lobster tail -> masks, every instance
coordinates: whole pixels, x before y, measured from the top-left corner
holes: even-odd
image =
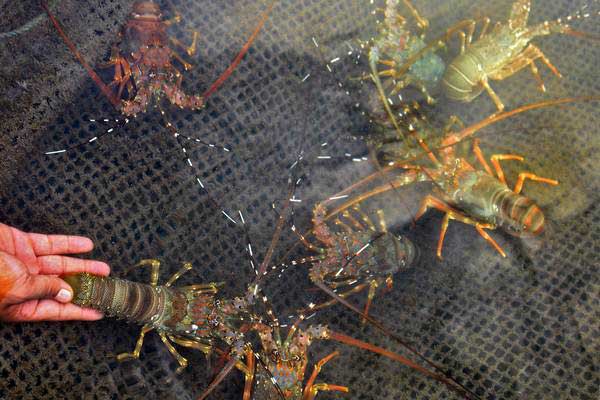
[[[103,277],[82,273],[83,274],[70,275],[63,278],[74,290],[73,303],[83,307],[89,307],[103,312],[107,315],[142,324],[155,324],[163,321],[172,314],[172,299],[174,295],[167,287],[160,287],[109,277]]]
[[[503,195],[498,198],[497,206],[503,215],[502,224],[508,232],[514,235],[519,236],[526,234],[529,235],[538,235],[543,231],[545,223],[544,214],[534,201],[527,197],[514,193],[511,191],[506,191]]]

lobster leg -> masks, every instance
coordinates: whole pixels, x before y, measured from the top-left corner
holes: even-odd
[[[354,230],[348,225],[342,221],[339,218],[334,221],[334,222],[335,225],[343,227],[342,228],[346,233],[350,235],[354,233]],[[344,217],[347,217],[347,212],[346,215],[343,214]]]
[[[142,328],[134,349],[131,353],[124,353],[118,354],[116,358],[119,361],[123,361],[127,359],[139,359],[140,354],[144,339],[146,333],[150,332],[154,328],[149,325],[144,325]]]
[[[396,94],[403,88],[408,85],[412,85],[418,89],[425,97],[428,104],[433,104],[436,102],[430,94],[424,82],[421,80],[411,75],[405,75],[395,86],[391,92],[392,95]]]
[[[332,300],[313,306],[309,308],[298,311],[301,313],[304,313],[308,311],[316,311],[321,309],[326,308],[335,304],[338,302],[336,299],[332,299]],[[348,297],[353,294],[358,293],[364,290],[368,286],[366,283],[362,283],[345,292],[338,294],[339,297],[344,298]]]
[[[530,43],[527,48],[516,57],[512,62],[505,66],[499,71],[490,76],[491,79],[500,80],[504,79],[514,74],[529,65],[530,65],[534,76],[538,83],[541,91],[545,92],[545,87],[536,67],[534,63],[536,59],[540,58],[557,77],[563,77],[557,69],[543,53],[540,49]]]
[[[150,285],[157,286],[158,284],[160,261],[156,259],[144,259],[139,262],[130,268],[125,272],[129,272],[131,269],[149,265],[151,268],[151,272]]]
[[[480,39],[484,38],[486,34],[489,27],[491,21],[489,17],[485,17],[481,20],[483,21],[483,25],[480,33],[479,38]]]
[[[183,267],[169,278],[169,279],[165,284],[166,287],[169,287],[185,273],[192,269],[192,267],[191,263],[184,263]]]
[[[182,18],[181,14],[179,12],[175,11],[173,16],[169,19],[162,22],[168,27],[172,25],[177,24],[181,22]]]
[[[447,230],[450,219],[455,220],[474,226],[478,233],[485,239],[504,257],[506,257],[505,253],[499,245],[483,230],[493,228],[493,226],[488,224],[482,224],[468,217],[457,210],[454,209],[441,200],[431,195],[427,195],[424,199],[415,219],[419,219],[429,208],[434,208],[446,213],[443,220],[436,253],[438,258],[442,259],[441,252],[442,254],[443,243]]]
[[[188,46],[187,46],[175,37],[169,37],[169,40],[175,45],[185,51],[187,55],[191,57],[196,53],[197,47],[197,41],[199,37],[199,33],[197,31],[193,31],[193,36],[192,43]]]
[[[365,229],[365,226],[358,221],[348,210],[345,210],[342,214],[342,216],[350,222],[356,229],[360,231]]]
[[[255,366],[255,357],[253,352],[249,347],[246,351],[246,365],[247,371],[245,371],[245,382],[243,396],[243,400],[251,400],[251,395],[252,387],[254,382]]]
[[[513,191],[517,194],[521,192],[525,179],[529,179],[535,181],[546,183],[555,186],[559,184],[559,182],[553,179],[540,177],[531,173],[523,172],[519,174],[517,182]]]
[[[460,128],[457,130],[461,130],[464,129],[465,125],[463,121],[457,116],[452,114],[449,118],[448,122],[446,123],[444,127],[444,131],[445,133],[452,132],[454,127],[455,128]]]
[[[173,51],[171,52],[171,56],[181,63],[186,71],[190,70],[192,68],[192,64],[191,64],[183,59],[177,52]],[[178,77],[182,74],[178,71],[177,70]]]
[[[485,89],[489,95],[492,99],[498,109],[498,113],[503,111],[505,107],[504,105],[498,96],[489,84],[487,78],[485,78],[479,82],[481,83],[481,84]]]
[[[319,361],[315,365],[313,371],[304,389],[303,394],[302,400],[313,400],[315,397],[318,391],[339,391],[347,393],[350,390],[344,386],[331,385],[327,384],[319,384],[315,385],[314,383],[323,366],[333,358],[340,354],[338,351],[335,351],[330,354]]]
[[[364,325],[367,321],[366,316],[369,316],[368,315],[372,301],[375,296],[377,289],[379,285],[376,279],[374,279],[370,282],[369,287],[369,289],[363,315],[361,321]]]
[[[476,26],[477,21],[473,20],[469,20],[466,24],[467,34],[463,30],[459,30],[456,32],[459,37],[460,41],[460,54],[464,53],[467,47],[471,46],[473,36]]]
[[[379,227],[379,232],[383,233],[387,233],[387,228],[385,220],[384,211],[380,209],[378,210],[377,211]]]
[[[411,0],[403,0],[404,5],[408,8],[415,19],[419,28],[423,30],[427,28],[429,24],[428,20],[421,16],[417,9],[414,6],[410,1]]]
[[[315,245],[309,242],[304,235],[297,231],[295,227],[291,230],[299,237],[300,240],[304,245],[306,247],[310,250],[320,253],[324,253],[325,249],[321,247]]]
[[[116,98],[120,100],[124,89],[127,86],[130,96],[132,91],[131,77],[132,73],[128,62],[118,54],[118,49],[113,47],[110,59],[108,62],[99,64],[100,68],[107,68],[114,67],[113,81],[107,86],[112,87],[119,85]]]
[[[187,359],[180,355],[178,351],[175,348],[170,342],[165,332],[159,332],[159,336],[162,341],[165,345],[170,353],[174,356],[179,364],[179,366],[176,371],[177,375],[180,373],[187,367],[188,363]]]
[[[525,159],[520,156],[512,154],[493,154],[490,159],[498,177],[499,181],[506,185],[507,185],[505,175],[499,161],[506,160],[513,160],[522,161]]]
[[[181,346],[198,350],[208,355],[211,353],[212,349],[211,345],[205,344],[197,341],[179,337],[172,335],[167,335],[169,340]]]
[[[355,212],[359,214],[360,215],[362,220],[369,230],[375,232],[377,231],[372,221],[367,214],[363,212],[360,208],[358,204],[357,204],[353,207],[355,211]]]
[[[473,141],[473,153],[475,154],[476,158],[479,162],[484,168],[489,175],[493,176],[493,173],[483,154],[483,153],[479,145],[480,141],[477,137]]]

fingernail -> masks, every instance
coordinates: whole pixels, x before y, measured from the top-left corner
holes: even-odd
[[[61,289],[57,295],[56,295],[55,299],[60,302],[66,303],[72,300],[72,292],[66,289]]]

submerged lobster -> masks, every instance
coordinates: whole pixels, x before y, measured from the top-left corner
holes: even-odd
[[[382,210],[378,216],[378,228],[368,215],[361,211],[357,204],[353,206],[352,213],[345,209],[341,217],[334,220],[335,230],[325,221],[327,213],[325,206],[330,200],[318,204],[313,211],[313,232],[316,239],[320,242],[321,246],[310,243],[304,235],[298,234],[302,243],[309,249],[319,254],[299,260],[295,263],[311,263],[309,274],[312,283],[323,283],[332,289],[349,288],[346,292],[339,294],[342,298],[369,288],[363,318],[368,314],[370,306],[378,288],[384,284],[391,289],[394,274],[407,268],[413,262],[416,252],[415,247],[407,238],[395,235],[387,231]],[[331,301],[311,307],[312,310],[325,308],[338,300]]]
[[[320,391],[328,391],[349,392],[349,388],[345,386],[315,382],[318,375],[324,365],[340,353],[335,351],[318,361],[315,365],[308,381],[304,384],[305,375],[308,364],[308,349],[314,340],[333,340],[379,354],[408,366],[424,374],[442,382],[448,384],[446,379],[397,354],[373,345],[333,331],[324,325],[312,325],[305,329],[298,328],[304,317],[302,315],[289,329],[286,338],[282,339],[279,323],[272,321],[271,325],[262,324],[255,327],[260,337],[261,347],[257,357],[265,368],[256,370],[255,378],[254,399],[259,400],[275,400],[281,398],[277,395],[282,394],[284,399],[303,400],[313,400]],[[464,394],[464,390],[453,385],[450,387]]]
[[[369,47],[368,56],[371,73],[373,78],[379,81],[382,77],[389,77],[393,83],[392,94],[396,93],[408,85],[413,85],[421,91],[429,103],[434,103],[427,86],[435,86],[444,73],[445,65],[441,58],[432,52],[425,53],[405,71],[399,70],[411,56],[426,47],[423,35],[419,36],[412,34],[406,25],[406,19],[398,13],[399,0],[386,0],[383,25],[378,35]],[[416,20],[418,25],[423,29],[427,27],[428,23],[417,11],[408,0],[403,0],[404,4],[408,7]],[[386,65],[389,69],[382,71],[377,70],[378,64]]]
[[[482,18],[483,26],[477,40],[473,41],[477,20],[470,19],[462,20],[451,27],[442,35],[411,54],[402,65],[394,64],[393,76],[398,79],[408,75],[415,66],[432,57],[434,50],[444,47],[453,35],[457,34],[461,40],[459,56],[450,62],[443,73],[442,82],[443,90],[450,99],[466,102],[470,102],[486,89],[499,111],[503,111],[504,105],[489,84],[489,80],[502,80],[529,66],[541,90],[546,91],[535,62],[539,58],[557,77],[561,75],[539,48],[530,43],[535,37],[561,33],[579,37],[598,38],[572,29],[568,24],[571,20],[587,18],[591,14],[577,14],[541,23],[532,27],[526,26],[531,6],[531,0],[518,0],[513,3],[508,21],[504,24],[499,22],[488,32],[490,17]]]
[[[475,19],[466,21],[466,33],[459,31],[461,40],[460,55],[449,64],[442,80],[444,91],[450,99],[466,102],[470,102],[485,90],[493,100],[499,111],[503,111],[504,105],[498,96],[490,86],[487,80],[502,80],[529,66],[538,83],[540,90],[545,92],[545,86],[539,74],[535,61],[539,59],[558,77],[562,77],[560,73],[538,47],[530,43],[536,37],[559,33],[577,36],[585,36],[585,34],[572,30],[567,23],[575,19],[585,18],[589,14],[569,16],[552,21],[547,21],[531,27],[526,26],[531,6],[531,0],[518,0],[513,4],[508,21],[504,24],[498,22],[488,34],[490,21],[487,17],[483,19],[483,26],[478,40],[472,41],[476,23]]]
[[[318,362],[307,384],[303,386],[305,370],[308,362],[307,351],[312,339],[329,339],[377,353],[406,365],[441,382],[462,393],[463,389],[441,374],[432,372],[400,355],[370,344],[333,331],[324,326],[314,326],[302,331],[297,325],[303,317],[291,328],[286,340],[282,342],[276,318],[271,325],[264,324],[264,318],[256,312],[258,286],[252,285],[245,295],[231,300],[216,298],[220,284],[214,283],[175,287],[171,286],[181,275],[192,268],[190,264],[186,264],[163,285],[158,285],[159,260],[144,260],[137,265],[149,265],[151,269],[151,281],[149,285],[110,277],[100,277],[87,274],[70,275],[63,278],[73,287],[75,304],[100,310],[110,316],[121,318],[143,325],[134,351],[117,355],[119,361],[139,357],[145,335],[154,329],[179,364],[178,373],[187,366],[188,362],[176,349],[173,344],[198,350],[210,356],[215,351],[230,359],[214,380],[198,399],[205,399],[227,375],[235,368],[245,374],[246,381],[243,399],[285,399],[308,400],[313,399],[319,391],[329,390],[348,391],[346,387],[314,383],[322,365],[333,357],[335,353]],[[258,332],[262,347],[255,353],[248,339],[251,332]]]
[[[455,132],[450,129],[452,123],[461,123],[455,116],[442,134],[422,118],[407,118],[410,113],[407,109],[401,112],[405,119],[398,121],[393,118],[395,126],[384,126],[382,135],[394,138],[389,143],[381,142],[378,149],[384,161],[388,166],[358,182],[336,195],[338,197],[367,184],[379,176],[390,174],[394,171],[404,170],[400,175],[390,178],[390,182],[358,195],[335,208],[326,218],[331,218],[349,208],[375,195],[417,182],[430,181],[435,185],[432,193],[424,198],[416,215],[417,220],[430,208],[435,208],[445,213],[437,249],[437,256],[441,259],[444,238],[450,220],[456,220],[473,226],[502,256],[506,256],[505,252],[485,230],[500,227],[517,236],[540,234],[544,227],[544,215],[534,201],[521,194],[524,181],[528,179],[553,185],[559,184],[556,180],[541,177],[529,172],[521,172],[513,189],[509,188],[499,162],[503,160],[524,160],[519,156],[512,154],[497,154],[490,157],[496,176],[485,159],[477,141],[473,140],[473,153],[484,170],[479,170],[464,157],[456,154],[455,146],[469,136],[486,126],[525,111],[579,101],[599,100],[595,96],[544,101],[524,106],[511,111],[493,115],[471,126]],[[399,140],[394,127],[405,129],[404,135],[417,140],[421,150],[409,146],[407,142]],[[422,150],[428,158],[426,163],[416,163]],[[437,153],[431,150],[425,139],[436,143]]]
[[[325,386],[314,384],[318,368],[301,391],[307,360],[306,351],[312,339],[331,339],[380,354],[400,362],[441,382],[464,394],[465,390],[460,384],[438,372],[433,372],[401,356],[386,350],[332,331],[325,327],[313,327],[295,336],[298,323],[302,321],[303,315],[291,329],[286,342],[280,342],[279,325],[259,285],[266,273],[273,252],[283,228],[285,211],[289,204],[289,199],[280,215],[270,246],[254,280],[243,295],[232,300],[217,298],[219,283],[200,284],[178,287],[172,286],[182,275],[193,267],[187,263],[163,285],[158,285],[160,261],[151,259],[143,260],[137,266],[151,266],[150,285],[109,277],[100,277],[87,274],[70,275],[63,278],[72,286],[74,294],[73,302],[81,306],[95,308],[109,315],[143,325],[133,352],[118,355],[118,360],[139,358],[145,335],[152,330],[156,331],[169,351],[179,362],[178,373],[188,365],[188,361],[178,353],[173,344],[198,350],[208,355],[216,352],[229,360],[199,398],[204,400],[235,367],[245,374],[244,400],[269,398],[306,400],[313,399],[319,390],[326,390]],[[261,383],[258,393],[268,393],[268,397],[261,395],[251,397],[256,373],[255,357],[263,371],[258,376],[268,376],[273,387],[267,388]],[[261,349],[255,353],[249,341],[249,334],[257,332],[261,340]],[[265,324],[265,317],[258,311],[259,299],[267,306],[267,316],[271,321],[271,325]],[[439,367],[417,353],[425,361],[439,371]],[[273,350],[285,357],[275,357]],[[288,354],[294,363],[289,365]],[[291,371],[293,375],[280,375]],[[255,266],[253,255],[248,253]],[[304,364],[295,362],[304,359]]]
[[[104,66],[114,68],[114,79],[107,86],[81,55],[74,44],[64,32],[55,16],[51,13],[45,1],[41,3],[59,34],[77,59],[84,67],[99,88],[115,108],[128,117],[145,111],[152,100],[160,101],[164,97],[177,107],[195,110],[203,108],[208,97],[218,89],[237,67],[262,28],[275,2],[272,2],[261,18],[255,29],[234,60],[215,82],[201,95],[188,95],[181,88],[183,76],[173,63],[173,59],[177,60],[186,71],[193,67],[170,47],[170,43],[185,50],[188,56],[195,55],[198,33],[194,32],[191,46],[186,46],[177,39],[167,34],[167,27],[182,20],[179,14],[169,20],[165,20],[159,6],[152,1],[136,1],[128,20],[119,34],[120,40],[113,46],[110,59]],[[126,99],[122,98],[126,89]]]

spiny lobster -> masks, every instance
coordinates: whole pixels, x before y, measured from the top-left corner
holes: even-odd
[[[103,67],[114,67],[114,79],[107,86],[78,51],[75,45],[63,31],[58,20],[50,11],[45,1],[41,2],[56,29],[73,54],[86,70],[102,92],[116,109],[126,116],[133,116],[145,111],[152,100],[160,101],[163,97],[178,107],[194,110],[204,108],[207,98],[217,90],[234,71],[258,35],[275,3],[271,2],[258,24],[234,60],[214,83],[201,95],[187,95],[181,88],[183,76],[173,63],[174,58],[187,70],[193,68],[191,64],[183,59],[178,53],[169,46],[170,43],[185,50],[188,56],[194,56],[199,32],[194,32],[191,46],[186,46],[177,39],[167,34],[167,27],[182,20],[180,14],[169,20],[164,20],[160,7],[152,1],[136,1],[128,20],[119,34],[120,40],[113,46],[110,59]],[[125,89],[127,93],[126,99],[122,99]]]

